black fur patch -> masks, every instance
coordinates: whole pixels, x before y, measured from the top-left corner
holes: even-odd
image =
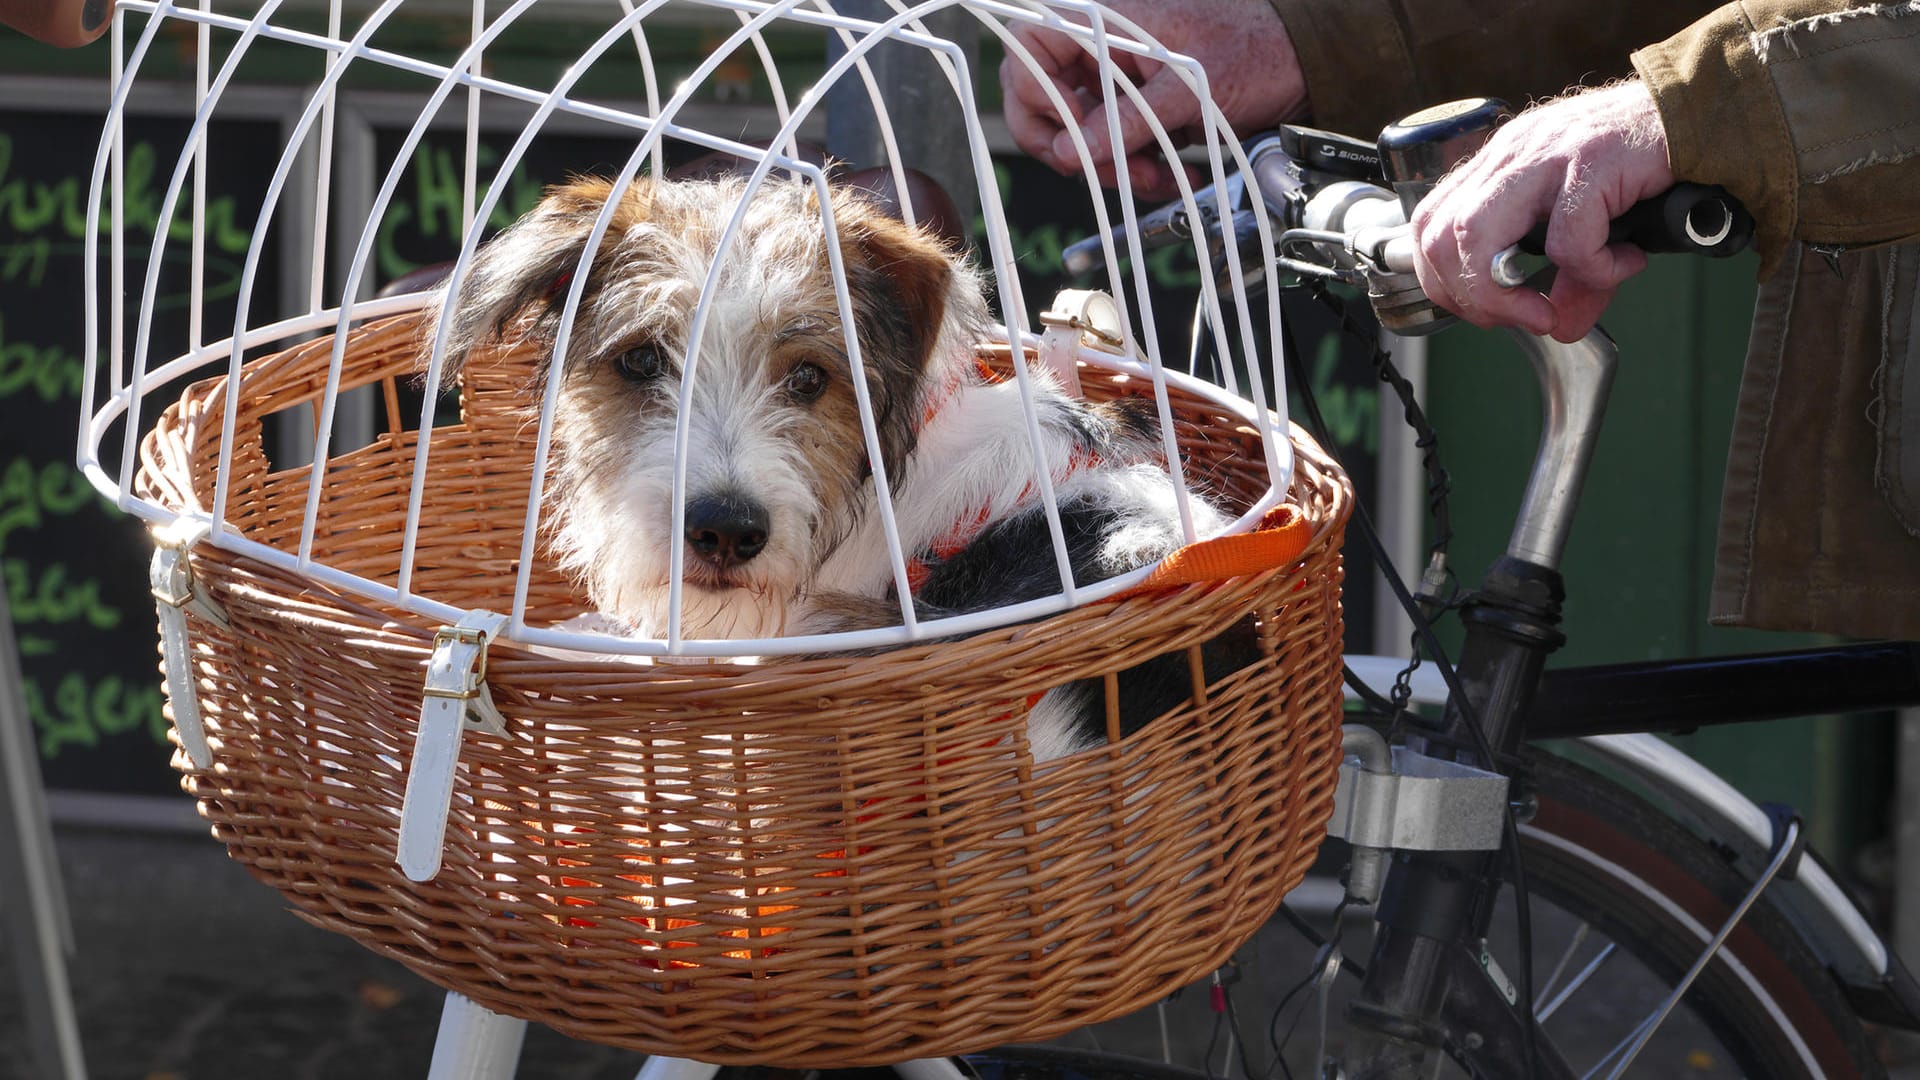
[[[916,598],[916,609],[926,618],[985,610],[1055,595],[1061,587],[1045,513],[1036,508],[993,524],[962,551],[943,561],[928,563],[929,573]],[[1120,726],[1123,737],[1190,700],[1192,683],[1186,654],[1166,654],[1119,673]],[[1099,557],[1103,541],[1117,526],[1118,514],[1094,500],[1078,499],[1061,504],[1060,520],[1075,581],[1084,587],[1135,568],[1113,564]],[[1256,654],[1252,633],[1228,633],[1203,649],[1206,676],[1211,681],[1252,662]],[[1074,685],[1074,699],[1082,705],[1074,735],[1089,742],[1101,739],[1105,730],[1104,689],[1099,681],[1087,680]]]

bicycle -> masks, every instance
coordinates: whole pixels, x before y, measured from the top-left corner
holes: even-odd
[[[1783,807],[1760,808],[1656,736],[1716,724],[1908,706],[1920,700],[1920,643],[1874,643],[1748,655],[1545,670],[1545,660],[1564,640],[1556,626],[1565,587],[1557,571],[1618,356],[1610,338],[1599,330],[1572,346],[1515,332],[1541,383],[1544,431],[1506,552],[1457,606],[1467,630],[1458,665],[1413,693],[1397,660],[1349,656],[1349,681],[1407,741],[1390,752],[1377,731],[1349,728],[1348,800],[1329,831],[1354,843],[1347,899],[1374,902],[1378,937],[1347,1019],[1365,1047],[1357,1064],[1327,1062],[1328,1076],[1399,1076],[1446,1057],[1476,1076],[1620,1075],[1683,994],[1749,1075],[1873,1075],[1878,1069],[1857,1018],[1914,1030],[1920,990],[1817,859],[1804,851],[1800,823]],[[1385,328],[1424,334],[1449,320],[1418,293],[1403,226],[1411,204],[1453,161],[1423,160],[1424,144],[1491,127],[1501,106],[1476,100],[1415,114],[1375,145],[1324,132],[1292,128],[1248,140],[1255,178],[1236,177],[1235,196],[1258,197],[1287,225],[1272,271],[1363,286]],[[1677,988],[1581,1074],[1514,1012],[1528,1001],[1548,1020],[1619,947]],[[1723,194],[1686,187],[1637,207],[1615,230],[1649,250],[1724,256],[1742,248],[1752,224]],[[1539,987],[1517,985],[1486,946],[1498,889],[1529,889],[1584,920]],[[1520,850],[1466,855],[1446,849],[1499,845],[1500,811],[1489,798],[1474,823],[1468,795],[1449,805],[1440,791],[1491,779],[1456,762],[1492,769],[1515,784],[1508,821]],[[1250,227],[1198,201],[1142,219],[1172,235],[1204,230],[1228,244],[1250,244]],[[1431,656],[1441,651],[1426,627],[1440,608],[1430,573],[1417,598],[1389,570],[1388,579],[1419,624]],[[1363,805],[1368,777],[1398,774],[1413,805],[1392,813]],[[1508,288],[1525,282],[1524,251],[1496,256],[1495,279]],[[1537,745],[1562,738],[1627,785]],[[1324,948],[1313,984],[1323,993],[1341,967],[1338,951]],[[1592,927],[1608,931],[1614,942],[1574,963]],[[1371,846],[1396,849],[1385,887]],[[1407,712],[1409,701],[1445,707],[1437,722]],[[1401,681],[1392,702],[1365,686]]]

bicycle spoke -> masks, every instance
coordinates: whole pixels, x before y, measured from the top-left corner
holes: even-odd
[[[1657,1022],[1659,1012],[1657,1010],[1645,1018],[1624,1038],[1599,1059],[1587,1072],[1582,1075],[1581,1080],[1592,1080],[1614,1060],[1634,1046],[1641,1035]]]
[[[1556,984],[1591,931],[1591,926],[1583,921],[1573,934],[1567,946],[1542,984],[1537,992],[1537,999],[1547,999],[1553,994]]]
[[[1609,942],[1569,983],[1566,987],[1550,1000],[1536,1013],[1536,1020],[1543,1023],[1548,1019],[1597,973],[1601,966],[1615,954],[1617,947],[1616,943]]]
[[[1801,828],[1797,818],[1788,827],[1771,862],[1686,974],[1632,1040],[1632,1044],[1619,1064],[1608,1075],[1610,1080],[1620,1077],[1651,1038],[1654,1032],[1675,1007],[1753,905],[1794,853]]]

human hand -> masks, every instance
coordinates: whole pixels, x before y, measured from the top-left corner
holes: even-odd
[[[1452,171],[1421,203],[1413,216],[1416,272],[1428,297],[1478,326],[1515,326],[1565,342],[1577,341],[1591,330],[1622,281],[1646,267],[1646,254],[1632,244],[1608,244],[1610,222],[1637,202],[1664,191],[1676,182],[1667,157],[1667,139],[1650,94],[1642,82],[1630,81],[1532,108],[1501,127],[1476,155]],[[1496,286],[1490,275],[1491,258],[1544,220],[1547,224],[1545,254],[1559,269],[1550,293]]]
[[[1121,89],[1100,86],[1098,63],[1080,42],[1058,32],[1023,24],[1014,31],[1016,39],[1033,53],[1037,74],[1010,51],[1000,70],[1006,120],[1018,146],[1065,176],[1082,172],[1082,162],[1066,130],[1069,123],[1081,129],[1096,176],[1107,185],[1116,183],[1115,156],[1109,138],[1107,100],[1118,114],[1122,157],[1135,190],[1150,198],[1169,197],[1175,190],[1173,170],[1133,100]],[[1307,96],[1293,45],[1272,6],[1264,0],[1106,0],[1110,8],[1173,51],[1193,57],[1205,68],[1212,98],[1236,133],[1257,130],[1303,114]],[[1114,51],[1114,66],[1137,84],[1144,102],[1179,147],[1204,137],[1200,103],[1178,73],[1154,61]],[[1071,115],[1063,117],[1048,98],[1042,80],[1057,88]]]

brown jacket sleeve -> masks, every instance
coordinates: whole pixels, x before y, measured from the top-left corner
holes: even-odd
[[[1652,90],[1668,136],[1670,161],[1678,178],[1721,184],[1741,199],[1756,216],[1763,275],[1770,271],[1791,239],[1819,245],[1868,246],[1920,235],[1920,12],[1912,3],[1870,4],[1840,0],[1743,0],[1725,5],[1673,37],[1633,53],[1633,62]]]
[[[1679,31],[1715,5],[1707,0],[1517,0],[1492,6],[1481,0],[1270,0],[1293,41],[1305,80],[1314,124],[1369,139],[1387,124],[1418,109],[1463,97],[1497,96],[1518,107],[1581,82],[1590,84],[1630,74],[1629,50]]]

